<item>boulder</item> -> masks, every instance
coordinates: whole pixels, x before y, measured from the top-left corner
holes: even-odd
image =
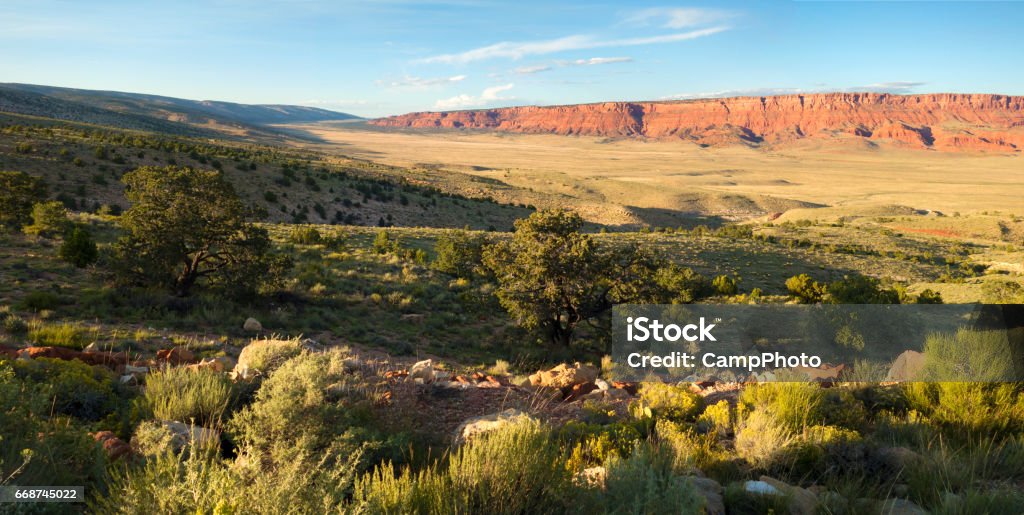
[[[209,447],[219,446],[220,436],[218,431],[200,426],[187,424],[175,421],[160,421],[161,425],[170,431],[173,436],[173,445],[175,449],[180,449],[190,443],[202,447],[211,446]]]
[[[437,375],[433,367],[431,358],[414,363],[410,368],[408,376],[409,380],[420,383],[429,383],[434,381]]]
[[[789,497],[789,509],[791,515],[815,515],[818,511],[819,502],[817,496],[809,490],[797,486],[793,486],[768,476],[760,476],[760,481],[766,483]]]
[[[243,330],[249,332],[262,332],[263,328],[260,322],[254,318],[250,317],[245,320],[243,326]]]
[[[886,382],[905,382],[915,380],[920,374],[924,368],[925,362],[925,357],[923,353],[911,350],[907,350],[902,353],[895,359],[888,372],[885,379]]]
[[[530,382],[533,386],[552,387],[561,389],[570,388],[576,385],[586,383],[592,383],[598,376],[598,370],[594,367],[577,362],[573,365],[561,364],[547,371],[540,371],[530,376]]]
[[[129,444],[121,440],[112,431],[100,431],[92,435],[94,440],[102,445],[104,451],[107,455],[111,462],[131,453],[131,448]]]
[[[513,408],[510,408],[500,412],[468,419],[459,425],[455,432],[454,439],[456,444],[463,443],[481,434],[496,430],[511,424],[524,420],[534,420],[531,416],[524,412]]]
[[[591,382],[573,385],[564,399],[565,402],[572,402],[581,398],[591,392],[595,391],[599,391],[597,386]]]
[[[168,363],[172,365],[181,365],[195,362],[195,357],[193,352],[181,346],[168,349],[157,350],[157,359]]]
[[[704,511],[705,515],[726,515],[726,510],[723,497],[723,489],[721,485],[713,479],[703,477],[691,476],[684,478],[693,485],[696,491],[705,501],[705,506]]]
[[[745,482],[743,487],[745,492],[761,495],[783,495],[783,492],[765,481],[757,481],[749,480]]]
[[[595,385],[600,391],[605,391],[610,390],[611,386],[608,382],[600,378],[594,380]]]

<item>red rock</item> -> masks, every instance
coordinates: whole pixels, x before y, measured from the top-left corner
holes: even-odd
[[[615,388],[624,390],[631,395],[636,395],[638,387],[637,383],[633,382],[612,381],[611,385]]]
[[[1024,147],[1024,97],[986,94],[945,94],[897,95],[882,93],[823,93],[819,94],[745,97],[658,102],[613,102],[560,106],[530,106],[448,112],[420,112],[372,120],[371,124],[388,127],[488,129],[507,132],[616,137],[642,137],[660,139],[680,139],[706,145],[773,143],[805,138],[832,138],[838,136],[893,141],[904,145],[941,150],[975,150],[1018,151]],[[948,130],[948,126],[967,127],[971,129]]]
[[[567,402],[572,402],[593,391],[599,388],[592,381],[587,383],[584,383],[573,385],[570,390],[565,396],[564,401]]]
[[[195,355],[190,351],[182,347],[176,347],[169,349],[157,350],[157,359],[163,361],[167,362],[173,365],[178,365],[191,363],[195,362]]]
[[[117,437],[111,431],[100,431],[93,435],[94,440],[100,442],[109,459],[114,461],[131,453],[131,446]]]
[[[46,358],[66,360],[79,359],[83,353],[76,350],[62,347],[51,347],[46,346],[42,347],[30,347],[20,350],[25,353],[32,359],[42,358]]]

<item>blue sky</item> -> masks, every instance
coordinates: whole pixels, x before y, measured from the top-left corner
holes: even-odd
[[[225,0],[202,2],[4,0],[0,5],[0,82],[18,82],[242,102],[303,104],[371,116],[417,111],[529,104],[562,104],[616,100],[643,100],[826,91],[957,92],[1024,94],[1024,2],[856,2],[852,1],[656,3],[612,2],[387,0],[372,2],[313,0]]]

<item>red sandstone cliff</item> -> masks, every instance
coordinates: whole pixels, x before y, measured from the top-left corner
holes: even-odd
[[[471,128],[512,132],[621,137],[678,138],[704,145],[714,145],[742,142],[753,144],[764,142],[774,143],[802,138],[840,137],[846,136],[895,141],[905,145],[942,150],[974,150],[1019,151],[1024,148],[1024,97],[981,94],[948,94],[900,95],[872,93],[826,93],[818,94],[731,98],[662,102],[613,102],[564,106],[532,106],[446,112],[421,112],[378,119],[369,122],[377,126],[419,128]]]

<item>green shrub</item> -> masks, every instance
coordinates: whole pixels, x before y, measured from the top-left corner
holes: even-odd
[[[88,421],[97,421],[108,415],[117,409],[119,400],[114,389],[114,375],[102,367],[93,367],[76,360],[62,360],[43,358],[28,360],[18,360],[13,362],[17,375],[27,381],[37,384],[40,391],[45,393],[56,413],[64,414]]]
[[[825,286],[815,281],[807,274],[799,274],[786,280],[785,285],[789,293],[800,300],[803,303],[817,303],[822,302],[827,292]]]
[[[434,269],[446,274],[461,278],[471,278],[483,270],[482,263],[483,249],[486,242],[484,236],[472,235],[466,231],[447,231],[438,238],[435,244],[436,257],[431,265]]]
[[[67,230],[69,223],[67,214],[67,210],[60,201],[48,201],[34,204],[32,210],[32,215],[33,223],[24,227],[23,230],[26,234],[42,236],[48,238],[61,235]]]
[[[0,360],[0,449],[0,482],[7,484],[34,485],[85,485],[87,490],[98,487],[104,477],[106,462],[105,455],[83,428],[75,424],[73,419],[55,415],[51,388],[23,375],[16,374],[12,362]]]
[[[726,437],[733,432],[734,419],[731,407],[728,401],[723,400],[715,404],[706,407],[703,413],[697,418],[697,427],[702,431],[706,433],[713,433],[720,437]]]
[[[44,291],[32,291],[25,295],[21,302],[23,309],[37,312],[45,310],[53,310],[63,304],[63,299],[55,293]]]
[[[940,383],[908,383],[905,388],[911,408],[925,415],[948,436],[962,440],[973,436],[1000,437],[1016,434],[1024,430],[1024,394],[1019,383],[963,383],[944,382]]]
[[[924,349],[925,362],[921,377],[924,381],[975,381],[979,382],[1012,381],[1024,376],[1024,352],[1010,341],[1006,330],[984,331],[961,328],[954,334],[933,333],[927,336]]]
[[[23,335],[27,333],[29,329],[28,323],[22,318],[12,314],[3,315],[3,328],[5,332],[11,335]]]
[[[558,439],[563,445],[572,450],[567,462],[567,467],[575,473],[589,467],[602,465],[612,456],[624,457],[629,455],[634,447],[643,440],[643,435],[635,424],[620,422],[605,425],[575,421],[570,421],[558,430]]]
[[[678,421],[690,420],[698,413],[702,406],[702,398],[680,386],[672,385],[661,382],[648,382],[642,384],[639,393],[639,402],[651,409],[655,416]]]
[[[788,447],[795,442],[795,436],[785,423],[769,412],[757,410],[739,424],[735,439],[735,447],[737,454],[753,466],[763,470],[769,470],[778,465],[780,460],[784,458]]]
[[[456,449],[446,463],[432,466],[417,473],[407,468],[397,474],[391,464],[382,465],[357,482],[352,508],[359,513],[543,513],[562,512],[569,509],[571,483],[569,473],[562,464],[563,456],[551,437],[536,422],[526,420],[483,435]]]
[[[59,249],[59,257],[64,261],[70,263],[79,268],[83,268],[95,262],[98,258],[98,251],[97,246],[88,231],[81,227],[75,227],[64,241]]]
[[[302,350],[302,345],[298,338],[285,340],[273,339],[255,340],[245,347],[239,357],[239,363],[262,374],[268,374],[286,361],[300,354]]]
[[[297,227],[292,230],[289,236],[289,241],[296,244],[313,245],[318,244],[322,242],[322,237],[319,231],[314,227]]]
[[[695,470],[702,471],[707,471],[726,458],[726,453],[718,447],[716,436],[712,434],[701,435],[686,425],[662,419],[655,423],[655,433],[659,449],[668,451],[673,468],[679,474],[692,474]]]
[[[256,393],[254,401],[233,415],[227,425],[228,430],[242,453],[270,468],[290,462],[300,455],[317,456],[327,461],[331,467],[363,448],[364,444],[377,442],[378,436],[371,409],[373,403],[378,399],[374,385],[368,382],[361,372],[346,365],[349,356],[344,350],[334,349],[324,353],[304,353],[286,361],[263,381]]]
[[[659,453],[649,445],[639,445],[627,459],[612,459],[607,468],[607,474],[602,500],[604,513],[625,514],[690,514],[703,512],[704,501],[689,482],[682,478],[673,474],[671,458]]]
[[[185,422],[212,428],[221,418],[231,401],[231,383],[226,375],[207,369],[194,371],[184,367],[176,367],[150,373],[146,378],[144,394],[147,403],[158,420]]]
[[[733,277],[726,275],[718,275],[712,281],[712,287],[717,294],[722,295],[735,295],[738,291],[738,281]]]
[[[782,382],[753,385],[746,388],[740,393],[738,401],[743,411],[767,411],[791,432],[801,432],[805,427],[813,425],[836,425],[852,428],[860,427],[867,419],[867,412],[862,402],[855,397],[849,390],[837,388],[831,389],[824,389],[814,383]]]
[[[30,221],[34,204],[45,199],[46,195],[46,186],[42,180],[22,172],[8,171],[0,171],[0,226],[5,226],[16,229],[22,226]]]

